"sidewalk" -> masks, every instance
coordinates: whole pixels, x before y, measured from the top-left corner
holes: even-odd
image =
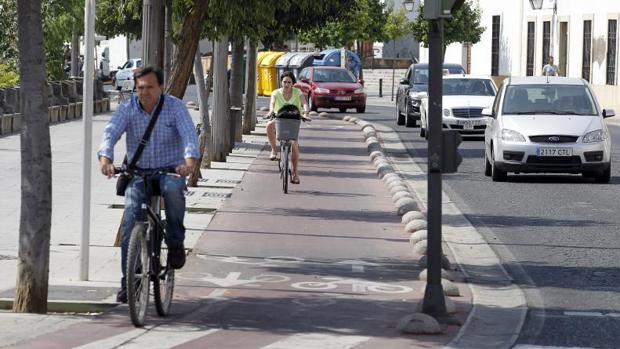
[[[204,180],[188,194],[187,235],[186,247],[191,248],[187,266],[178,273],[173,313],[169,321],[163,322],[150,314],[147,323],[153,324],[150,338],[130,325],[125,306],[113,308],[102,315],[35,315],[0,313],[4,331],[0,336],[0,347],[22,342],[15,347],[37,348],[52,340],[70,348],[110,337],[108,344],[131,332],[145,340],[172,336],[167,330],[183,338],[188,348],[198,344],[229,343],[234,337],[240,345],[231,347],[263,348],[272,343],[305,343],[309,336],[322,343],[343,342],[360,344],[355,348],[398,348],[418,344],[425,347],[442,347],[458,332],[458,326],[450,326],[442,336],[402,336],[395,327],[399,319],[412,312],[423,296],[423,282],[418,280],[419,267],[385,184],[377,178],[359,127],[345,122],[318,117],[310,125],[304,125],[301,137],[303,158],[300,185],[290,185],[290,195],[282,194],[275,163],[268,160],[260,125],[256,134],[244,137],[226,163],[214,163],[214,169],[203,170]],[[54,206],[50,263],[50,298],[53,310],[74,312],[99,311],[112,303],[119,278],[120,252],[113,244],[121,213],[122,198],[114,196],[114,182],[99,176],[97,163],[93,160],[93,193],[89,281],[78,281],[81,183],[74,177],[80,170],[80,121],[52,126]],[[3,179],[0,214],[11,218],[3,220],[4,239],[0,246],[1,297],[10,298],[14,287],[19,211],[19,177],[11,174],[19,173],[19,136],[0,138]],[[466,286],[460,285],[463,295],[455,300],[458,318],[464,321],[472,301]],[[93,134],[95,147],[109,114],[95,117]],[[250,336],[240,336],[236,330],[225,330],[229,327],[251,328]],[[249,319],[233,316],[238,312],[249,314]],[[116,156],[120,158],[124,150],[117,145]],[[154,328],[167,329],[157,337]],[[163,342],[161,347],[172,347],[174,342]],[[113,347],[99,342],[92,347]],[[196,327],[204,331],[199,337],[196,333]]]

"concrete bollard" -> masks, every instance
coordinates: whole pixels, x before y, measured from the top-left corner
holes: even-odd
[[[415,219],[426,219],[425,215],[422,212],[418,211],[411,211],[403,215],[401,222],[406,225],[407,224],[410,222]]]
[[[421,255],[427,255],[428,241],[426,240],[422,240],[418,242],[413,246],[413,250],[416,254]]]
[[[410,235],[409,242],[413,245],[414,245],[421,241],[426,240],[427,240],[428,236],[428,234],[427,230],[420,230],[415,232]]]
[[[401,216],[412,210],[418,210],[417,202],[413,199],[409,198],[402,198],[396,202],[397,212],[398,215]]]
[[[442,269],[451,270],[453,270],[450,262],[446,255],[442,255],[441,260],[441,265]],[[418,262],[418,266],[422,268],[427,268],[428,260],[427,256],[423,255],[419,260]]]
[[[400,319],[397,324],[397,328],[401,333],[408,334],[439,334],[444,332],[445,325],[442,327],[436,319],[431,316],[426,314],[419,311],[419,312],[412,314],[406,316]]]
[[[427,221],[424,219],[415,219],[407,223],[405,227],[405,231],[408,233],[415,233],[416,231],[425,230],[427,229]]]
[[[396,192],[392,197],[392,201],[395,203],[404,198],[408,198],[413,199],[412,194],[407,191],[399,191],[401,192]],[[407,213],[412,212],[418,212],[416,211],[410,211]],[[405,216],[407,214],[406,212]]]
[[[12,132],[21,132],[22,130],[23,125],[22,118],[22,114],[20,113],[15,113],[14,115],[13,113],[12,124]]]
[[[450,273],[452,272],[442,269],[441,270],[441,277],[442,279],[446,279],[450,281],[454,281],[454,276]],[[419,280],[426,281],[428,280],[428,269],[424,269],[419,273],[418,278]]]

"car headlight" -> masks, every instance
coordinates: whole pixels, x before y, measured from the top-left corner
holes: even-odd
[[[444,109],[443,110],[443,115],[446,116],[451,116],[451,109],[447,108],[446,108]]]
[[[353,91],[355,92],[353,93],[359,94],[364,93],[364,88],[362,87]]]
[[[526,142],[525,137],[518,132],[508,129],[502,129],[502,133],[501,136],[502,140],[506,141],[515,142]]]
[[[315,90],[316,93],[329,93],[329,89],[328,89],[317,87]]]
[[[598,129],[598,130],[591,131],[585,134],[582,141],[584,143],[592,143],[601,142],[605,140],[607,138],[605,133],[602,129]]]

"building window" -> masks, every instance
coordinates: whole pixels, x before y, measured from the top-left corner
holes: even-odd
[[[616,48],[617,32],[617,20],[608,20],[608,29],[607,52],[607,72],[606,83],[609,85],[615,85],[616,62],[617,52]]]
[[[582,63],[582,78],[589,82],[590,81],[591,65],[591,50],[592,42],[591,44],[592,34],[591,30],[592,28],[592,20],[585,20],[583,23],[583,40]]]
[[[499,57],[500,23],[500,16],[492,16],[492,51],[491,64],[492,62],[491,71],[491,76],[499,76]]]
[[[526,76],[534,76],[534,54],[535,32],[535,22],[528,22],[527,31],[527,53],[526,72]]]
[[[544,21],[543,24],[543,30],[542,49],[542,53],[543,57],[542,58],[543,66],[547,64],[549,60],[550,52],[550,21]]]

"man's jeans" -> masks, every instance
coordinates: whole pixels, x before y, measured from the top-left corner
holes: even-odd
[[[165,202],[166,225],[167,243],[169,248],[182,248],[185,237],[185,228],[183,224],[185,209],[185,177],[181,177],[172,175],[156,175],[149,177],[155,181],[159,181],[160,190]],[[145,202],[146,196],[144,182],[143,178],[135,175],[127,187],[125,194],[125,206],[123,223],[122,228],[121,261],[122,272],[121,287],[126,288],[126,279],[125,275],[126,269],[128,248],[131,232],[136,221],[144,220],[141,204]]]

